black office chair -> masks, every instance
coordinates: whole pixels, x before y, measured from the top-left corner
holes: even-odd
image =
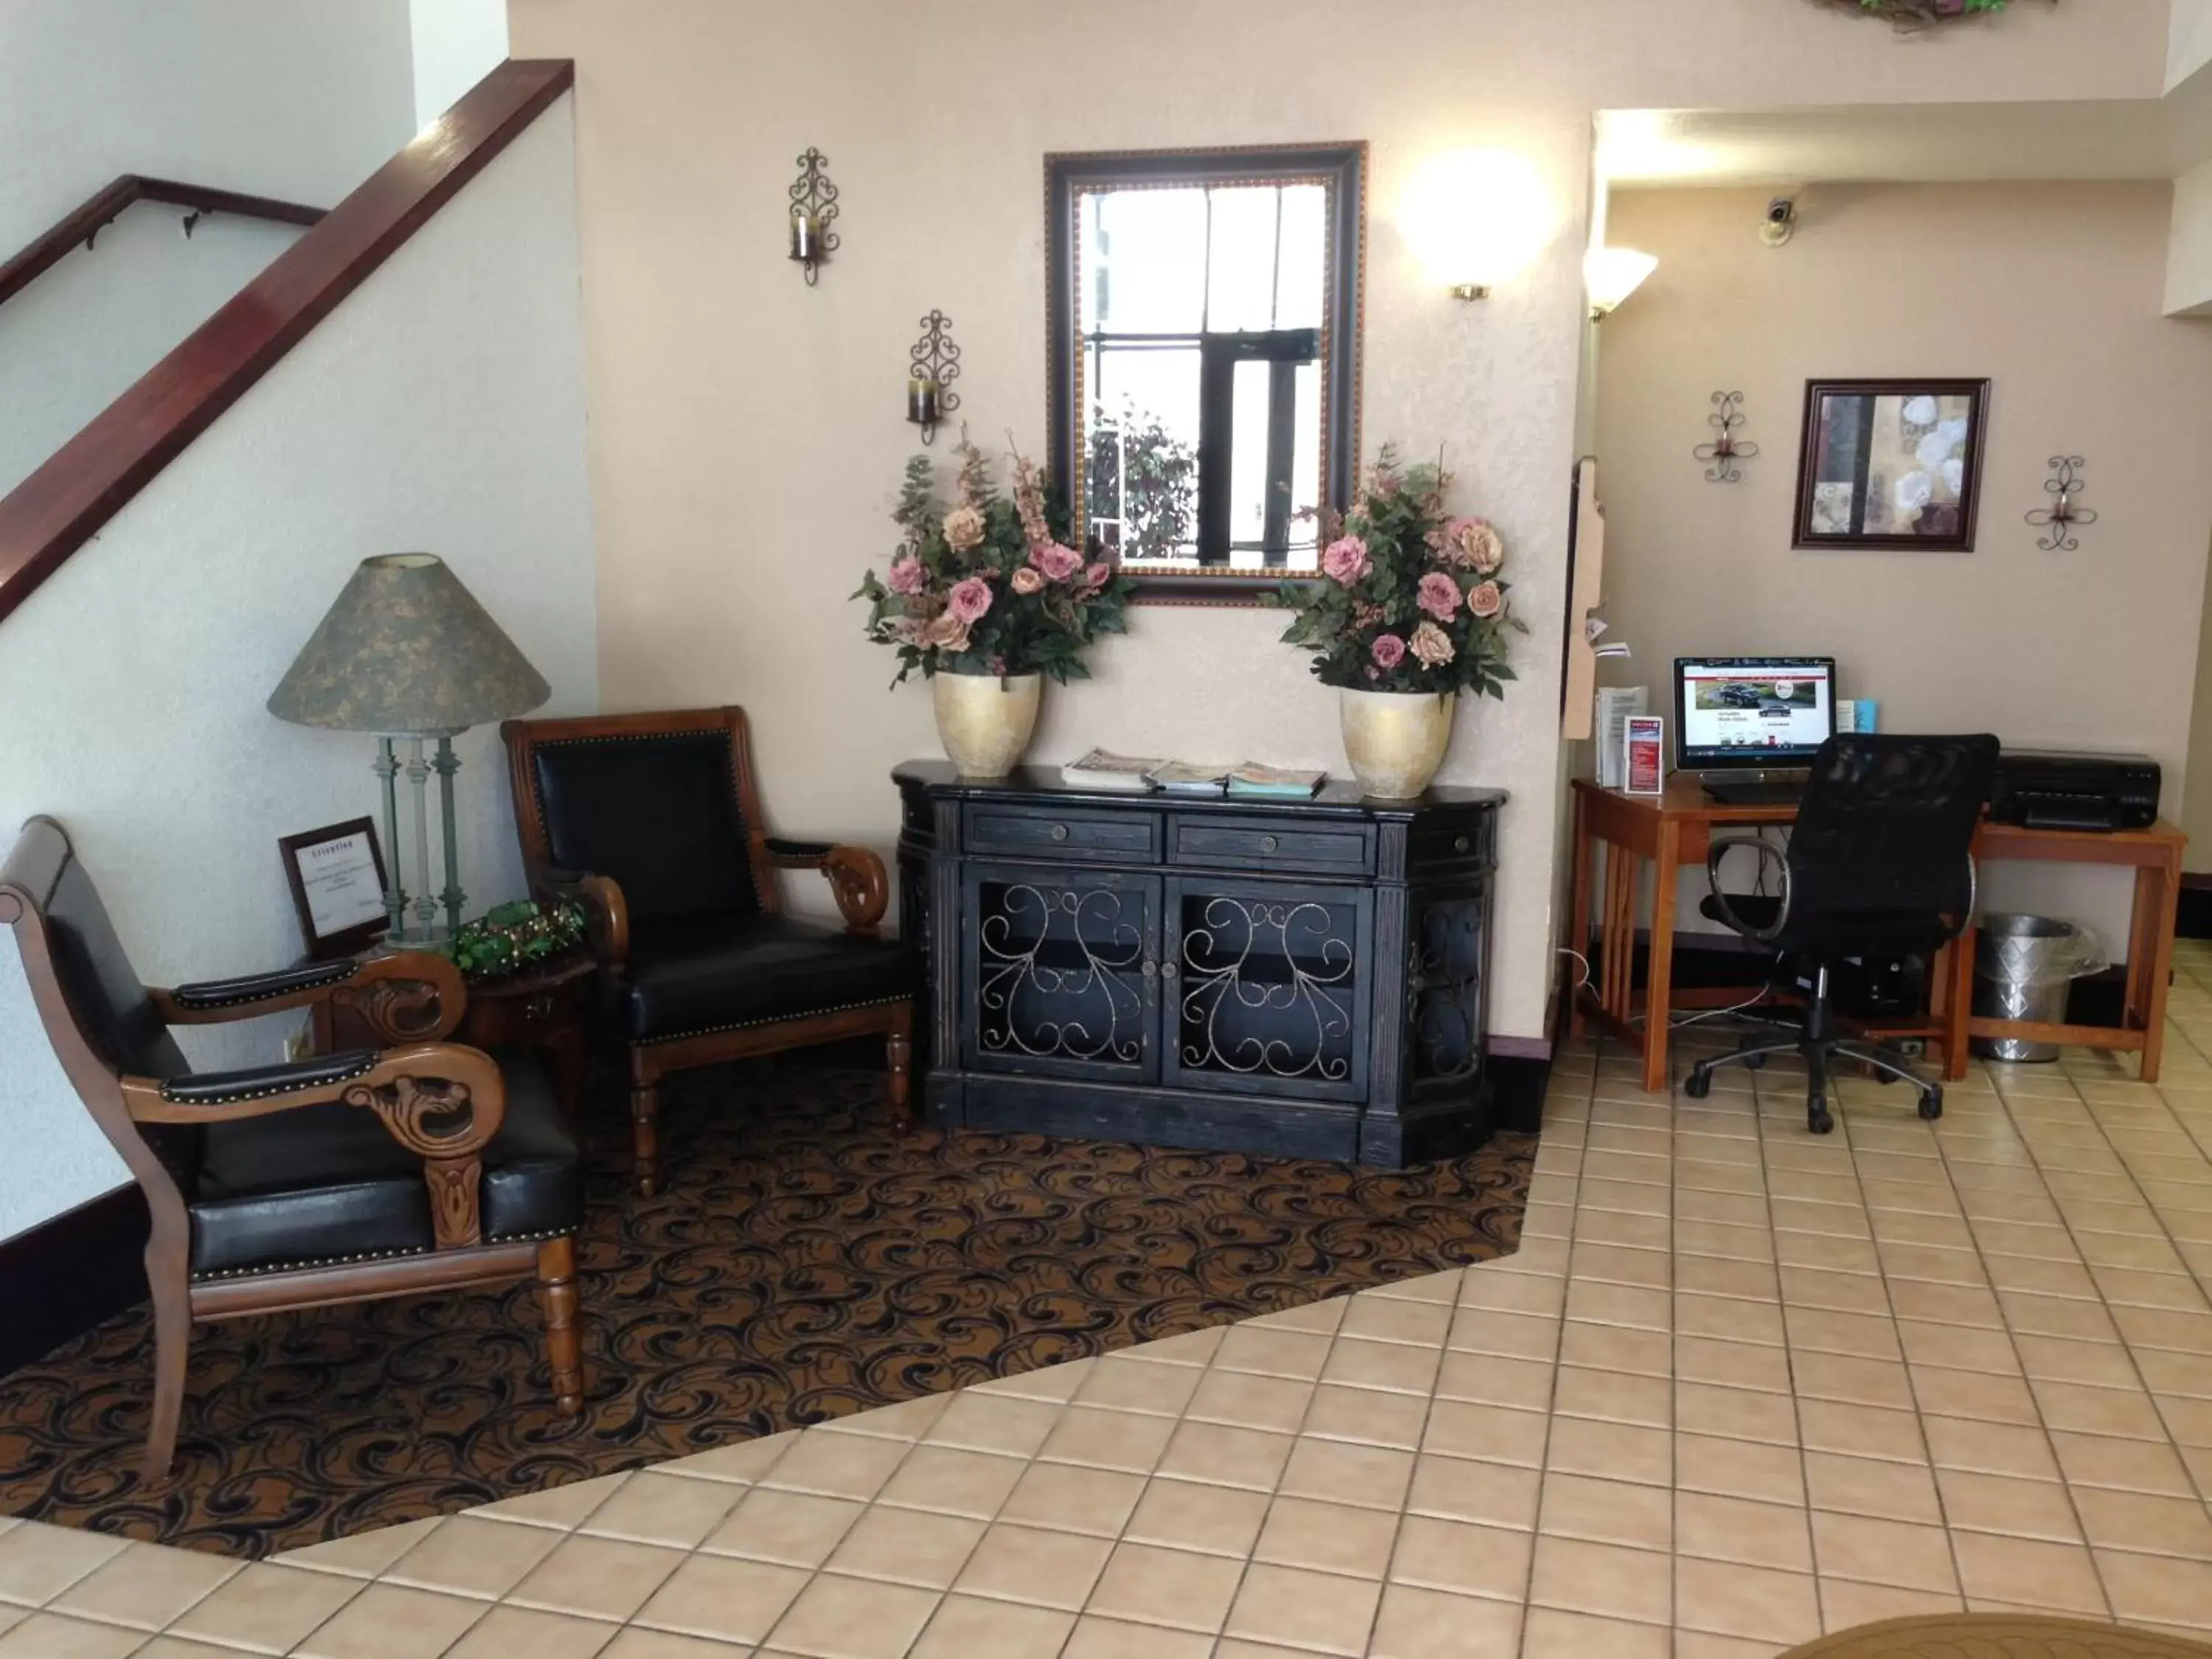
[[[1918,1093],[1920,1116],[1933,1120],[1942,1114],[1942,1086],[1916,1076],[1904,1054],[1885,1046],[1837,1036],[1829,993],[1831,964],[1840,959],[1929,953],[1966,927],[1976,896],[1972,840],[1991,793],[1999,744],[1996,737],[1838,734],[1819,750],[1785,852],[1753,835],[1715,837],[1706,863],[1713,890],[1699,907],[1705,914],[1795,963],[1813,987],[1798,1030],[1783,1040],[1749,1037],[1734,1051],[1694,1064],[1684,1085],[1691,1098],[1707,1097],[1715,1067],[1740,1061],[1755,1068],[1766,1055],[1796,1050],[1808,1067],[1808,1122],[1812,1133],[1826,1133],[1834,1127],[1826,1098],[1832,1062],[1838,1055],[1865,1064],[1886,1079],[1910,1082]],[[1723,855],[1736,846],[1751,848],[1781,867],[1778,896],[1724,894],[1717,879]]]

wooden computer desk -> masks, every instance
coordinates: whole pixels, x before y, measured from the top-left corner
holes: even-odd
[[[1693,775],[1669,775],[1662,795],[1635,795],[1576,779],[1573,880],[1569,941],[1588,955],[1589,973],[1571,997],[1571,1032],[1581,1036],[1594,1024],[1642,1054],[1644,1088],[1656,1093],[1668,1085],[1668,1014],[1672,1007],[1726,1006],[1741,993],[1674,992],[1672,983],[1678,866],[1703,866],[1715,829],[1789,825],[1796,816],[1795,805],[1728,805],[1708,798]],[[1929,1014],[1870,1026],[1869,1036],[1917,1036],[1941,1047],[1946,1079],[1965,1076],[1968,1037],[2008,1037],[2138,1052],[2142,1079],[2154,1082],[2159,1073],[2185,836],[2162,818],[2148,830],[2102,833],[2034,829],[1985,822],[1976,835],[1975,858],[2072,862],[2133,867],[2136,878],[2122,1024],[2111,1027],[2048,1024],[1972,1016],[1973,932],[1943,949],[1931,973]],[[1645,990],[1632,989],[1632,973],[1644,868],[1656,868]],[[1601,843],[1607,849],[1601,896],[1595,854]]]

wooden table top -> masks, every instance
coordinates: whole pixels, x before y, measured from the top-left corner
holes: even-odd
[[[1967,1655],[2006,1659],[2212,1659],[2212,1645],[2155,1632],[2106,1624],[2027,1615],[1966,1613],[1894,1619],[1834,1634],[1793,1650],[1780,1659],[1967,1659]]]

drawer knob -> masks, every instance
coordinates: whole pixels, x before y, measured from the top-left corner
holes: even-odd
[[[1456,836],[1453,843],[1454,852],[1463,854],[1468,851],[1471,846],[1471,838],[1465,835]]]
[[[1069,830],[1065,823],[1055,823],[1051,826],[1049,832],[1050,839],[1055,842],[1065,842],[1068,837]]]
[[[1277,836],[1270,834],[1262,836],[1260,842],[1261,849],[1264,852],[1272,854],[1279,849],[1279,843]]]

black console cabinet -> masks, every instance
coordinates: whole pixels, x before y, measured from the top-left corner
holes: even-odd
[[[903,805],[900,847],[903,935],[920,956],[926,1003],[918,1037],[927,1113],[939,1125],[1314,1157],[1396,1167],[1469,1151],[1491,1128],[1482,1043],[1499,790],[1442,787],[1411,804],[1365,801],[1348,782],[1296,803],[1121,794],[1073,789],[1043,768],[999,780],[961,780],[946,762],[915,762],[894,770]]]

